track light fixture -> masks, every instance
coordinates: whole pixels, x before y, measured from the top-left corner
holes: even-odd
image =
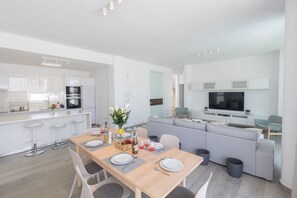
[[[120,4],[124,1],[122,0],[110,0],[105,7],[102,8],[102,15],[104,16],[108,15],[108,10],[112,11],[113,10],[115,9],[115,2],[119,4]]]
[[[63,63],[64,64],[70,64],[71,61],[69,60],[56,58],[48,57],[43,56],[42,59],[41,65],[55,67],[61,67]]]

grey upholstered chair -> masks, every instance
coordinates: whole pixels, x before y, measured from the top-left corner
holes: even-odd
[[[177,186],[170,194],[165,197],[168,198],[205,198],[206,196],[208,185],[213,173],[211,171],[211,173],[207,181],[206,182],[200,189],[197,193],[196,196],[193,192],[186,188],[182,186]]]
[[[190,118],[190,112],[188,108],[186,107],[177,107],[176,109],[175,107],[176,117],[179,118]]]
[[[107,179],[107,175],[105,170],[94,162],[89,163],[85,165],[83,163],[79,155],[74,151],[69,148],[68,148],[70,152],[72,159],[74,167],[75,169],[77,165],[78,166],[85,180],[89,180],[91,178],[96,176],[97,177],[97,181],[100,182],[99,173],[102,172],[104,173],[104,178]],[[69,196],[69,198],[71,198],[76,184],[77,178],[78,178],[76,173],[74,180],[73,181],[73,182],[71,190]]]
[[[82,182],[82,192],[81,197],[88,198],[101,198],[105,197],[118,198],[125,198],[130,196],[131,192],[131,190],[129,189],[120,182],[113,177],[112,176],[102,181],[97,184],[91,185],[88,184],[84,177],[83,177],[79,167],[77,165],[76,167],[76,171],[80,178]]]
[[[263,129],[268,131],[268,139],[270,139],[270,136],[273,135],[281,135],[282,129],[282,117],[280,116],[275,115],[271,115],[267,120],[263,119],[255,119],[254,121],[256,129],[257,128]]]

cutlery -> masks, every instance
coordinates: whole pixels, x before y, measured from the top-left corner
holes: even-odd
[[[134,159],[129,163],[121,168],[124,169],[130,166],[130,165],[135,163],[135,158],[136,160],[137,156],[133,156]]]
[[[160,170],[156,167],[153,169],[168,176],[169,176],[171,175],[167,173]]]
[[[162,157],[162,158],[155,162],[155,164],[165,159],[166,159],[166,157]]]

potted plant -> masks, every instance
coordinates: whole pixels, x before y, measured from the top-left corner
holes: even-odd
[[[250,112],[252,112],[248,109],[245,110],[246,115],[250,115]]]

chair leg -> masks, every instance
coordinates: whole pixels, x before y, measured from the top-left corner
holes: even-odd
[[[73,181],[73,182],[69,196],[69,198],[71,198],[76,184],[77,179],[77,175],[75,172],[75,177]]]
[[[99,171],[96,175],[97,181],[99,184],[100,180],[100,173]]]
[[[270,140],[270,126],[268,129],[268,134],[267,132],[268,136],[268,140]]]
[[[107,174],[105,169],[103,169],[105,179],[107,179]]]

